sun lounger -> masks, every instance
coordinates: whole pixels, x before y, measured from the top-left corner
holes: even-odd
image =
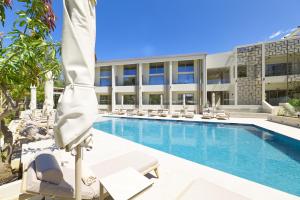
[[[162,110],[159,114],[160,117],[167,117],[168,115],[168,110]]]
[[[196,179],[178,196],[177,200],[189,200],[194,199],[200,197],[199,199],[219,200],[223,199],[234,200],[250,200],[250,199],[246,197],[234,192],[222,187],[202,179]]]
[[[146,115],[146,112],[141,110],[142,111],[138,111],[137,114],[138,116],[142,116]]]
[[[194,116],[194,111],[189,111],[185,112],[182,116],[188,118],[193,118]]]
[[[157,110],[153,110],[149,112],[149,115],[150,117],[159,116],[159,112]]]
[[[174,118],[178,118],[181,117],[181,112],[179,111],[175,111],[170,115]]]
[[[63,175],[63,180],[59,182],[59,184],[50,183],[45,181],[42,181],[37,178],[36,164],[34,159],[29,165],[23,167],[22,193],[26,195],[33,196],[40,195],[50,197],[55,197],[59,199],[73,199],[74,197],[75,180],[74,173],[75,175],[74,169],[67,168],[66,166],[60,167],[61,171]],[[152,171],[154,171],[157,177],[159,176],[158,171],[158,160],[144,153],[137,151],[133,151],[114,158],[100,162],[90,167],[91,170],[98,179],[111,175],[117,172],[126,168],[130,167],[134,169],[144,175]],[[90,186],[88,186],[82,183],[81,190],[83,199],[89,199],[98,198],[100,193],[100,185],[98,180]]]
[[[214,118],[213,114],[210,110],[206,109],[208,110],[204,110],[202,114],[202,118],[205,119],[210,119]]]
[[[128,116],[133,116],[138,114],[137,111],[138,110],[131,109],[133,110],[128,110],[127,113]]]
[[[217,110],[215,117],[218,119],[225,119],[223,120],[228,119],[229,119],[229,114],[228,114],[223,110],[219,110],[218,112]]]

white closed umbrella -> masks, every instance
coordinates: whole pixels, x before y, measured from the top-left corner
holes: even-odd
[[[53,110],[54,103],[53,96],[53,84],[54,86],[52,72],[50,71],[46,73],[46,78],[44,90],[45,98],[43,106],[43,114],[47,116],[49,116],[50,115],[52,110]]]
[[[36,86],[32,85],[31,84],[30,90],[31,88],[31,93],[30,106],[30,110],[33,112],[37,107],[36,91]]]
[[[75,193],[76,199],[81,199],[80,184],[81,186],[81,147],[88,145],[92,135],[92,126],[97,114],[97,100],[94,88],[95,60],[95,38],[96,34],[95,15],[95,6],[96,2],[92,0],[64,0],[64,5],[63,7],[64,17],[62,43],[62,63],[64,68],[66,84],[66,87],[59,100],[57,110],[54,129],[57,147],[64,148],[68,151],[76,150],[75,165],[76,176],[75,183]]]

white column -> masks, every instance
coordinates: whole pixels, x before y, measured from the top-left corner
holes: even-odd
[[[37,104],[36,99],[36,86],[33,85],[30,87],[31,91],[31,95],[30,108],[31,110],[35,110],[36,108],[36,102]]]
[[[266,100],[265,91],[265,69],[266,65],[265,50],[265,45],[263,42],[262,47],[262,80],[261,78],[262,83],[261,81],[262,87],[262,101],[265,101]]]
[[[124,95],[122,93],[121,98],[121,107],[123,108],[124,99]]]
[[[138,71],[138,84],[139,82],[138,89],[138,109],[141,110],[142,110],[142,93],[143,89],[142,87],[143,75],[142,77],[143,71],[143,64],[141,63],[139,63],[138,68],[139,66]]]
[[[163,94],[161,94],[160,97],[160,103],[161,107],[165,106],[163,104]]]
[[[186,104],[185,99],[185,94],[183,94],[183,106],[185,107]]]
[[[238,105],[238,93],[237,89],[238,91],[237,82],[238,78],[237,75],[238,77],[237,68],[238,70],[237,64],[238,66],[237,62],[238,64],[237,48],[235,50],[235,64],[234,69],[235,67],[234,74],[235,72],[234,77],[235,77],[234,80],[234,101],[235,105]]]
[[[114,64],[112,67],[112,73],[111,77],[112,81],[111,94],[111,107],[113,112],[115,109],[116,102],[115,91],[115,86],[116,82],[115,77],[116,71],[116,67]]]
[[[169,91],[168,89],[169,95],[168,93],[169,101],[169,113],[173,112],[172,111],[172,73],[173,63],[171,60],[169,63],[169,69],[168,67],[169,72],[168,76],[169,75],[168,79],[169,81]]]
[[[216,104],[215,101],[216,103],[215,98],[215,92],[213,92],[212,95],[212,107],[214,108]]]
[[[202,80],[203,78],[202,83],[202,107],[204,108],[206,106],[207,102],[207,76],[206,61],[206,57],[203,58],[202,69],[202,73],[203,75]]]

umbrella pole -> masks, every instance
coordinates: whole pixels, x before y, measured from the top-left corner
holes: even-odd
[[[76,200],[81,200],[81,181],[82,159],[82,149],[80,143],[76,148],[75,165],[75,196]]]

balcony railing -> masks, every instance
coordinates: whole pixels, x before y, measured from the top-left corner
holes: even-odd
[[[228,79],[209,79],[211,80],[207,80],[207,84],[226,84],[230,83],[230,80]]]

